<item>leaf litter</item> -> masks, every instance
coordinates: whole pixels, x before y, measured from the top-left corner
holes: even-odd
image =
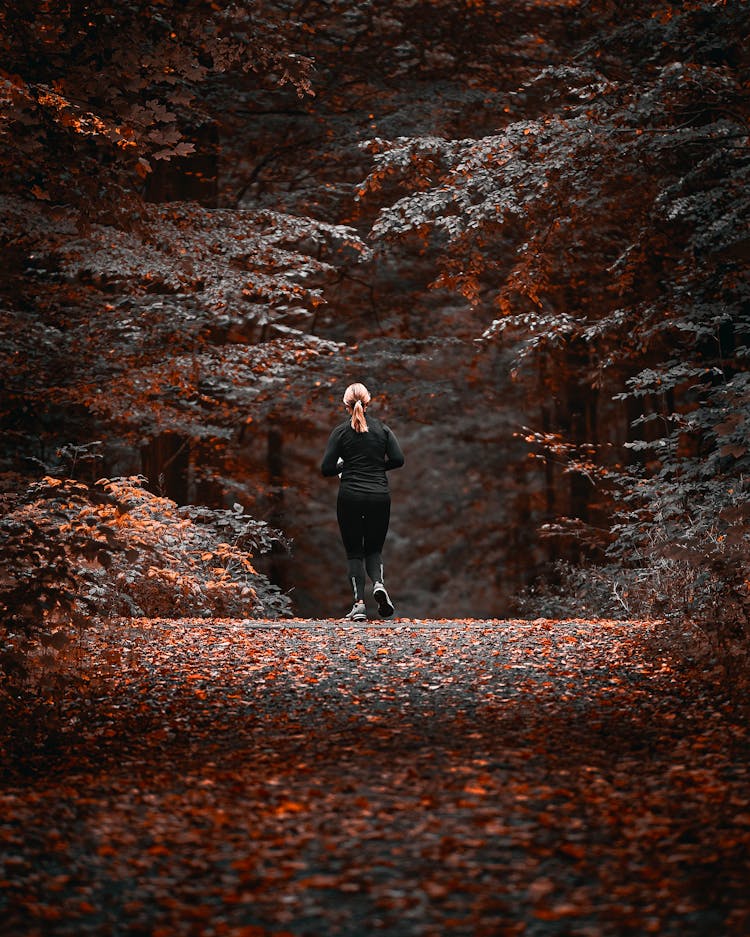
[[[585,621],[399,621],[358,626],[338,622],[207,620],[122,620],[85,636],[92,691],[66,700],[59,744],[42,759],[8,760],[0,796],[0,934],[15,937],[123,935],[229,937],[319,937],[323,935],[593,937],[612,935],[742,935],[750,932],[750,803],[747,723],[716,674],[670,651],[651,622]]]

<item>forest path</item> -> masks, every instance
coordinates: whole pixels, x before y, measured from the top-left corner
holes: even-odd
[[[52,768],[0,788],[0,934],[5,935],[303,937],[566,935],[665,935],[726,937],[750,932],[750,819],[747,727],[712,677],[671,655],[651,623],[607,621],[273,622],[191,620],[122,622],[90,635],[87,656],[98,679],[95,698],[72,703],[64,715],[61,747]]]

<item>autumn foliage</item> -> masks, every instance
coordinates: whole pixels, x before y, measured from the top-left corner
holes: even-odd
[[[747,688],[750,619],[749,146],[750,10],[743,0],[379,0],[17,1],[0,7],[0,931],[10,936],[287,937],[376,934],[398,937],[743,937],[750,931]],[[384,558],[399,618],[350,628],[334,623],[350,600],[335,520],[335,482],[319,478],[319,459],[347,383],[362,380],[405,449],[408,466],[393,479],[392,529]]]
[[[172,500],[149,493],[141,478],[100,480],[93,485],[46,476],[9,507],[0,522],[7,568],[0,584],[0,609],[6,630],[1,663],[6,672],[27,675],[29,651],[38,640],[49,656],[70,644],[76,628],[86,627],[95,618],[179,616],[185,615],[265,617],[289,613],[289,600],[252,567],[250,556],[269,551],[278,536],[264,523],[245,517],[239,504],[229,511],[190,506],[178,507]]]
[[[84,636],[89,691],[67,698],[41,755],[31,747],[28,729],[11,740],[27,773],[9,775],[0,793],[0,849],[6,857],[0,891],[6,934],[106,935],[115,932],[252,937],[379,933],[393,937],[450,934],[463,937],[661,934],[670,937],[743,936],[750,920],[747,890],[749,825],[747,724],[720,680],[664,645],[653,622],[403,621],[370,628],[325,622],[168,621],[151,619],[89,629]]]
[[[695,623],[735,657],[747,639],[747,220],[747,7],[738,2],[548,4],[349,3],[151,4],[92,3],[61,13],[53,4],[22,2],[2,11],[2,369],[2,459],[10,509],[26,488],[57,472],[55,452],[102,441],[96,473],[79,466],[77,482],[145,476],[152,495],[225,512],[234,504],[282,529],[295,546],[288,558],[275,553],[265,569],[305,614],[318,614],[343,587],[328,489],[314,484],[315,461],[344,385],[353,372],[373,385],[377,400],[397,427],[423,487],[396,481],[400,535],[391,548],[405,606],[422,614],[556,613],[658,615]],[[190,566],[174,570],[174,611],[182,610]],[[50,552],[47,581],[51,584],[66,565]]]

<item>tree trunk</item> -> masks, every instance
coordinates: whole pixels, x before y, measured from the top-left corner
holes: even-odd
[[[283,451],[283,436],[279,429],[273,427],[268,430],[267,443],[267,464],[268,488],[271,505],[268,521],[271,527],[279,529],[284,529],[286,521],[284,514]],[[278,543],[274,543],[271,552],[268,565],[268,576],[271,582],[276,585],[284,592],[287,587],[287,554],[284,548]]]
[[[159,495],[170,498],[180,505],[189,503],[188,481],[189,457],[189,439],[174,433],[167,432],[154,437],[141,450],[142,471],[148,480],[150,489]]]

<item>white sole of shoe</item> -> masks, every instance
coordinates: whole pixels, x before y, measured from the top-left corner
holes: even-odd
[[[374,590],[373,597],[378,605],[378,610],[381,617],[388,618],[392,616],[394,612],[394,607],[385,588],[383,588]]]

